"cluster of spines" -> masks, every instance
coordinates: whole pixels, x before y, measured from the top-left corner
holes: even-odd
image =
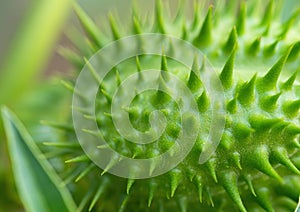
[[[209,6],[208,11],[202,24],[199,24],[199,4],[196,0],[194,18],[191,22],[190,27],[186,26],[186,21],[184,17],[184,3],[182,3],[174,20],[165,21],[165,15],[162,11],[161,1],[157,0],[155,10],[155,18],[153,27],[151,29],[139,20],[139,16],[137,11],[133,9],[132,28],[129,33],[139,34],[149,32],[156,32],[165,34],[172,33],[172,29],[168,31],[166,22],[170,25],[182,24],[182,39],[188,40],[196,46],[204,50],[205,51],[206,47],[214,46],[215,41],[214,37],[215,31],[214,32],[215,25],[212,19],[216,19],[217,14],[213,14],[213,5]],[[245,53],[249,56],[255,56],[258,52],[262,52],[264,57],[268,58],[276,53],[276,48],[280,42],[284,39],[293,23],[299,15],[300,10],[296,10],[288,20],[282,24],[282,32],[275,36],[274,41],[264,46],[261,43],[262,38],[270,35],[265,31],[269,31],[272,21],[273,20],[269,18],[274,16],[274,5],[273,0],[266,6],[264,17],[257,27],[264,27],[267,29],[251,41],[245,46]],[[88,17],[80,7],[76,6],[74,8],[79,19],[88,38],[85,42],[79,42],[70,35],[72,39],[80,51],[87,57],[91,56],[95,52],[102,47],[111,39],[106,37],[95,24],[90,17]],[[239,11],[233,27],[225,43],[218,44],[217,49],[221,44],[225,54],[229,54],[232,50],[239,36],[247,35],[247,14],[246,3],[242,2],[239,7]],[[77,67],[81,68],[84,64],[84,60],[73,51],[71,51],[65,48],[61,48],[60,53],[73,63]],[[112,40],[117,40],[123,36],[125,36],[124,33],[120,32],[114,16],[110,14],[108,19],[111,30],[111,34]],[[290,59],[294,58],[298,55],[300,44],[299,42],[295,45],[296,47],[291,54]],[[212,52],[219,51],[212,48]],[[232,12],[231,16],[237,12],[231,11]],[[269,37],[274,37],[273,34]],[[221,12],[217,10],[216,13]]]
[[[215,183],[222,184],[226,191],[241,211],[246,211],[239,194],[238,177],[242,176],[259,203],[267,210],[271,210],[270,201],[266,201],[268,188],[255,189],[251,181],[253,176],[247,175],[244,170],[254,168],[271,177],[283,181],[271,164],[270,160],[280,163],[299,176],[299,171],[289,158],[289,154],[287,150],[289,146],[299,148],[299,144],[295,137],[300,133],[300,127],[293,123],[293,119],[298,115],[300,104],[300,99],[280,101],[281,96],[292,89],[297,76],[297,71],[290,76],[284,83],[278,83],[279,77],[287,60],[295,59],[299,51],[299,42],[292,46],[264,76],[254,75],[249,81],[241,83],[236,82],[234,71],[234,62],[239,46],[238,37],[246,33],[246,4],[242,2],[237,20],[222,48],[224,53],[228,58],[220,74],[220,79],[226,92],[232,95],[228,100],[227,107],[228,114],[241,115],[239,110],[250,111],[253,105],[259,104],[261,114],[253,114],[246,120],[236,121],[228,115],[227,126],[219,146],[229,151],[237,147],[236,141],[243,141],[256,134],[272,132],[292,141],[286,140],[282,146],[273,145],[269,147],[267,142],[254,145],[253,152],[248,153],[235,151],[230,156],[229,162],[235,169],[217,172],[219,162],[222,158],[217,155],[208,161],[204,166]],[[191,40],[194,45],[200,48],[209,47],[212,41],[213,26],[212,21],[213,7],[210,6],[201,27],[194,38],[190,38],[188,27],[183,20],[182,38]],[[278,37],[272,44],[262,47],[260,35],[245,47],[245,54],[254,56],[261,52],[266,58],[276,54],[276,47],[281,39],[285,37],[298,12],[296,12],[286,23]],[[86,16],[80,8],[74,8],[95,50],[104,46],[103,35],[89,17]],[[202,196],[204,192],[208,200],[213,207],[213,194],[205,184],[205,179],[190,168],[188,178],[196,185],[200,202],[202,202]],[[173,197],[182,179],[182,171],[175,169],[168,173],[170,181],[170,191],[167,191],[167,197]],[[274,4],[271,0],[266,9],[266,14],[260,25],[266,27],[262,36],[267,36],[272,22],[271,18],[274,11]],[[156,7],[156,18],[155,31],[162,33],[168,33],[162,17],[162,9],[159,1]],[[205,113],[209,107],[209,98],[204,90],[197,100],[200,112]],[[191,71],[187,81],[187,84],[191,90],[197,91],[201,85]],[[113,17],[109,17],[114,41],[121,37]],[[134,13],[133,24],[133,33],[143,33],[142,25]],[[150,180],[148,206],[150,206],[154,197],[156,180]],[[90,163],[77,177],[77,182],[94,169],[94,165]],[[76,64],[82,64],[82,60],[76,55],[68,51],[65,55]],[[90,162],[84,154],[67,161],[68,163],[75,162]],[[197,31],[199,23],[198,9],[196,10],[191,31]],[[101,186],[94,196],[90,208],[92,208],[104,190]],[[278,102],[281,102],[282,117],[274,117],[273,111],[278,108]],[[128,195],[135,181],[129,178],[126,191]],[[161,69],[167,71],[167,60],[163,55]],[[112,100],[110,94],[103,89],[101,89],[108,103]],[[102,173],[106,173],[117,161],[113,160]],[[183,197],[179,202],[180,207],[184,208],[186,204]],[[137,70],[141,71],[141,64],[137,57]],[[120,208],[124,208],[129,198],[125,198]],[[175,21],[183,17],[181,10],[176,17]],[[68,89],[73,90],[70,84],[64,83]],[[129,107],[128,111],[133,114],[136,112]],[[132,156],[139,154],[138,147]],[[66,144],[57,143],[58,147]],[[198,154],[202,148],[199,144]],[[84,130],[88,133],[95,133],[88,130]],[[107,148],[103,146],[98,148]]]
[[[280,176],[278,175],[269,162],[269,158],[278,162],[285,166],[294,173],[299,174],[299,171],[290,160],[287,152],[285,148],[281,147],[276,148],[270,152],[265,144],[255,148],[254,152],[251,152],[251,157],[247,158],[247,163],[264,173],[270,176],[281,180]],[[300,133],[300,128],[295,125],[290,125],[289,123],[277,118],[271,118],[260,115],[254,115],[249,117],[250,127],[242,123],[237,123],[232,129],[237,132],[234,136],[239,139],[244,139],[250,136],[250,134],[260,130],[270,130],[274,125],[277,131],[279,126],[287,133],[293,136]],[[238,192],[237,179],[237,175],[234,171],[224,172],[217,174],[216,157],[208,161],[205,165],[213,180],[217,183],[221,183],[225,189],[241,210],[245,210]],[[245,108],[249,107],[255,96],[255,85],[259,86],[259,80],[256,84],[256,74],[250,81],[245,83],[238,89],[238,93],[234,99],[230,101],[227,106],[228,111],[234,115],[238,102]],[[234,57],[231,56],[235,54],[233,51],[220,74],[220,80],[224,83],[231,82],[227,89],[231,88],[234,83],[232,82],[233,70],[233,63]],[[180,182],[180,171],[174,170],[170,172],[170,193],[166,196],[173,197]],[[202,113],[208,109],[209,105],[209,99],[204,91],[197,100],[199,108]],[[195,181],[198,191],[199,199],[202,203],[203,183],[201,177],[194,174],[194,176],[190,176],[190,180]],[[201,82],[197,82],[192,70],[187,80],[187,84],[191,90],[197,90],[201,86]],[[233,135],[224,134],[221,143],[221,147],[230,150],[233,144]],[[231,161],[233,165],[242,171],[241,156],[239,152],[233,152]],[[280,59],[261,80],[270,75],[275,70],[280,73],[283,65]],[[86,162],[90,159],[84,154],[67,161],[67,163],[76,162]],[[297,101],[284,103],[284,108],[292,107],[289,109],[284,109],[286,112],[291,110],[294,114]],[[94,165],[90,164],[86,169],[81,172],[76,181],[80,179],[91,171]],[[296,74],[294,74],[284,83],[286,87],[291,87]],[[161,67],[166,71],[168,70],[166,57],[163,55]],[[118,160],[112,160],[104,170],[102,174],[106,173]],[[128,194],[135,181],[129,178],[126,191]],[[249,177],[245,178],[248,185],[254,196],[256,195]],[[148,204],[150,206],[154,195],[152,187],[150,190]],[[207,197],[213,206],[212,194],[206,190]],[[107,93],[106,95],[107,103],[111,103],[111,96]],[[137,56],[137,70],[141,69],[140,61]],[[269,98],[265,96],[264,101],[270,100],[273,103],[272,96]],[[136,111],[128,109],[128,112],[135,113]],[[135,155],[139,154],[139,149],[136,149]],[[117,76],[116,84],[120,80]],[[87,130],[84,130],[88,133],[94,133]],[[98,147],[101,148],[107,148],[108,146]],[[287,58],[288,53],[283,57]],[[89,71],[93,71],[92,66]],[[278,70],[278,64],[281,64]],[[287,86],[287,82],[291,85]],[[270,81],[271,85],[274,82]],[[102,91],[103,94],[107,92]],[[68,83],[68,89],[70,87]],[[297,109],[299,110],[299,104]],[[289,112],[287,115],[291,115]]]

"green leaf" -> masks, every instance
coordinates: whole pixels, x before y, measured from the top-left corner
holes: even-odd
[[[14,173],[14,176],[19,195],[27,211],[37,212],[44,211],[42,212],[61,211],[76,211],[76,206],[69,192],[56,173],[32,139],[21,122],[18,119],[15,115],[6,108],[2,108],[2,115],[4,123],[4,126],[7,138],[7,143],[11,160],[12,169]]]

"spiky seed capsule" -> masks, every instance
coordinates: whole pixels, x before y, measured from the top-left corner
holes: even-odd
[[[83,170],[75,177],[76,181],[87,181],[90,188],[88,193],[92,194],[91,203],[85,207],[91,210],[99,206],[99,210],[144,210],[148,206],[151,211],[162,210],[177,210],[177,205],[183,210],[210,210],[212,205],[217,210],[230,210],[251,211],[264,209],[268,211],[279,210],[283,207],[277,200],[284,196],[295,208],[300,189],[294,181],[300,181],[299,168],[299,143],[300,128],[299,123],[299,89],[297,76],[299,44],[292,35],[297,33],[296,29],[300,26],[296,21],[300,10],[297,10],[283,25],[274,15],[282,11],[270,0],[264,10],[266,14],[262,20],[254,16],[264,16],[257,13],[255,7],[263,7],[259,1],[243,2],[239,8],[237,19],[230,12],[235,13],[236,3],[232,0],[230,8],[223,6],[221,1],[205,10],[204,1],[195,5],[195,16],[189,21],[181,8],[174,22],[168,19],[162,2],[157,0],[156,4],[154,25],[151,29],[139,19],[140,15],[135,11],[133,15],[133,28],[127,32],[141,33],[156,32],[171,34],[182,37],[200,49],[220,72],[219,76],[225,90],[226,104],[226,126],[219,147],[212,157],[204,164],[199,164],[198,159],[205,142],[205,134],[199,134],[195,146],[186,159],[175,168],[162,176],[146,180],[119,179],[107,173],[120,158],[113,158],[104,170],[97,169],[82,151],[67,145],[56,145],[72,153],[67,158],[67,168],[82,164]],[[122,154],[133,158],[154,157],[169,149],[173,144],[181,129],[178,105],[168,95],[158,92],[147,92],[136,96],[129,108],[124,108],[129,114],[132,124],[141,131],[149,130],[149,113],[154,110],[159,110],[165,114],[169,124],[166,131],[155,144],[147,146],[133,144],[120,137],[114,128],[110,111],[112,92],[133,69],[140,73],[143,68],[158,68],[176,74],[182,79],[194,94],[204,124],[209,121],[210,107],[210,98],[197,76],[200,64],[194,64],[194,69],[185,74],[184,68],[164,56],[160,58],[141,56],[132,59],[133,68],[126,63],[118,65],[118,71],[112,71],[114,80],[106,79],[101,87],[96,109],[100,129],[108,142],[108,146],[98,146],[102,148],[111,147]],[[84,57],[88,57],[104,45],[106,40],[115,40],[127,35],[120,32],[117,18],[111,15],[109,19],[112,37],[103,39],[104,34],[84,12],[81,8],[75,6],[75,10],[88,40],[89,46],[78,44]],[[78,68],[83,63],[80,56],[63,51],[64,55]],[[159,79],[162,87],[168,79],[162,73]],[[69,137],[74,136],[74,132],[64,129]],[[84,132],[99,136],[96,132],[86,129]],[[154,170],[160,164],[152,164],[150,172]],[[284,187],[285,192],[278,191],[279,185]],[[68,89],[73,90],[69,83],[64,83]],[[91,73],[96,76],[93,67],[89,67]],[[139,78],[145,84],[147,79]],[[274,64],[271,68],[267,64]],[[100,177],[99,173],[105,176]]]

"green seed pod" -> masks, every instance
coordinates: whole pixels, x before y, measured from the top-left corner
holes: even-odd
[[[180,36],[203,52],[208,61],[214,66],[218,73],[219,79],[223,86],[226,106],[226,123],[220,143],[216,150],[204,164],[199,164],[199,156],[205,149],[207,125],[211,120],[212,100],[199,77],[205,66],[194,61],[193,69],[189,70],[163,53],[162,57],[147,55],[140,55],[120,64],[112,71],[102,80],[95,104],[96,119],[102,135],[88,129],[84,130],[92,136],[104,137],[108,143],[97,148],[112,148],[119,153],[129,158],[140,159],[155,157],[171,149],[181,132],[183,119],[188,119],[190,131],[197,131],[192,116],[181,118],[179,110],[183,100],[174,101],[169,95],[161,91],[148,91],[136,95],[129,107],[123,108],[128,112],[130,121],[133,127],[144,133],[151,131],[156,115],[163,114],[167,122],[166,129],[155,143],[143,145],[130,142],[115,129],[113,119],[116,114],[112,114],[110,109],[115,91],[130,74],[138,73],[138,83],[147,83],[147,79],[142,74],[143,70],[161,68],[161,73],[158,79],[160,89],[168,89],[167,85],[170,80],[167,73],[175,75],[182,80],[192,93],[197,104],[202,125],[193,148],[183,161],[165,174],[149,179],[125,179],[109,174],[110,170],[122,159],[118,157],[108,158],[108,164],[104,170],[97,168],[75,141],[72,145],[56,145],[64,150],[63,157],[66,161],[65,169],[73,176],[76,182],[70,183],[77,200],[82,199],[80,207],[88,210],[111,211],[234,211],[288,211],[296,207],[300,191],[299,160],[300,156],[299,147],[300,122],[299,118],[300,99],[298,72],[299,66],[298,54],[299,44],[295,35],[299,34],[297,18],[300,10],[296,11],[287,22],[282,23],[277,15],[282,13],[282,5],[276,5],[272,0],[265,6],[259,1],[244,2],[238,7],[236,1],[232,1],[229,8],[218,1],[215,6],[207,7],[206,1],[196,2],[193,20],[189,20],[184,10],[180,8],[174,21],[167,17],[167,9],[161,1],[157,0],[154,15],[154,23],[141,21],[138,9],[133,12],[133,27],[126,29],[126,33],[120,31],[117,19],[112,15],[108,16],[112,35],[106,37],[104,32],[78,6],[74,8],[85,34],[82,43],[74,43],[78,46],[80,57],[74,53],[64,54],[77,68],[82,62],[81,57],[89,57],[107,43],[135,33],[160,33]],[[73,131],[65,130],[66,143],[74,139],[75,135]],[[150,174],[163,164],[151,163]],[[64,83],[68,89],[73,90],[68,83]],[[93,75],[95,67],[91,66],[90,70]],[[144,48],[142,38],[139,47]],[[177,153],[170,151],[170,156]],[[130,170],[133,177],[135,170]]]

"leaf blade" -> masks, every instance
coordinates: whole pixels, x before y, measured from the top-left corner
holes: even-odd
[[[20,197],[27,211],[70,211],[76,211],[76,206],[69,192],[66,187],[62,186],[63,184],[52,167],[38,148],[20,121],[6,108],[2,108],[2,116],[7,137],[7,143],[10,156],[16,184]]]

